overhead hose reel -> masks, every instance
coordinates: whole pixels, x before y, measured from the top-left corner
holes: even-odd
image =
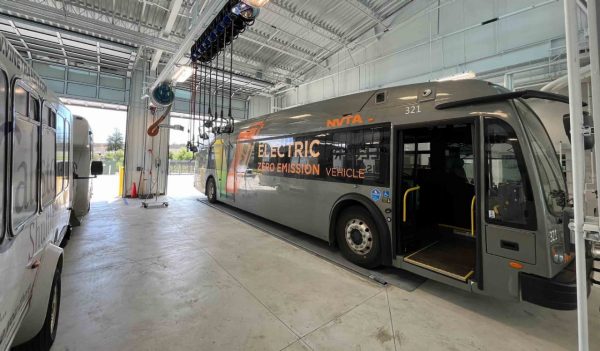
[[[163,107],[165,109],[162,115],[152,124],[151,124],[147,130],[147,134],[152,137],[153,137],[159,134],[160,125],[169,114],[171,111],[175,97],[172,85],[168,82],[161,82],[151,93],[151,102],[158,107]]]

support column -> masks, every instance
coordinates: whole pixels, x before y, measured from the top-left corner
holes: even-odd
[[[577,6],[575,1],[565,0],[564,6],[568,80],[570,122],[573,190],[574,220],[574,232],[577,293],[577,312],[578,346],[580,351],[589,351],[589,346],[586,265],[586,253],[583,227],[584,221],[584,184],[585,166],[583,136],[583,118],[581,84],[580,65],[578,42]]]
[[[166,193],[168,170],[168,157],[169,129],[161,129],[157,137],[150,137],[146,132],[148,127],[153,121],[153,117],[148,108],[148,99],[140,99],[145,94],[144,87],[144,80],[146,69],[144,60],[140,59],[136,66],[131,79],[127,120],[125,162],[125,173],[124,196],[130,196],[133,182],[137,185],[139,194],[156,193],[157,187],[160,194]],[[168,117],[164,123],[168,125]]]

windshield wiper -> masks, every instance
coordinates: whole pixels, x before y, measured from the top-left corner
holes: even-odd
[[[524,99],[535,98],[560,102],[568,104],[569,100],[568,96],[546,92],[533,90],[522,90],[524,91],[519,91],[499,94],[489,95],[441,103],[434,107],[438,110],[484,103],[498,102],[507,100],[520,98]],[[583,106],[588,106],[584,101]]]

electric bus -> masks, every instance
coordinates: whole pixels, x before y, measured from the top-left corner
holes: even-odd
[[[464,80],[416,84],[360,93],[289,109],[239,123],[232,134],[217,134],[215,140],[198,153],[195,186],[212,202],[219,201],[322,239],[338,247],[349,261],[367,268],[390,265],[466,290],[507,299],[517,299],[556,309],[576,309],[576,298],[573,245],[569,228],[568,201],[565,177],[544,124],[524,100],[538,98],[569,103],[565,96],[534,91],[511,92],[497,85],[477,80]]]
[[[0,195],[1,230],[0,239],[0,350],[6,350],[10,347],[24,344],[31,350],[48,350],[55,339],[59,314],[63,252],[59,246],[68,232],[73,193],[72,160],[72,115],[48,89],[46,85],[6,39],[0,35],[0,121],[2,128],[0,143],[0,164],[2,165]]]

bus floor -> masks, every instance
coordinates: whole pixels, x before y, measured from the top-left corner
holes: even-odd
[[[74,231],[65,251],[61,308],[57,339],[52,350],[285,350],[289,351],[308,350],[570,350],[577,348],[576,311],[560,312],[525,303],[509,302],[469,293],[429,280],[411,292],[390,285],[382,286],[307,252],[201,203],[194,197],[170,198],[168,208],[142,209],[138,200],[93,202],[90,213]],[[590,297],[590,331],[600,330],[600,291],[595,287]],[[600,349],[600,333],[591,332],[591,349]]]
[[[475,241],[471,238],[467,238],[457,235],[447,235],[441,237],[437,240],[405,257],[404,261],[433,271],[461,281],[465,282],[474,274],[475,260]]]

